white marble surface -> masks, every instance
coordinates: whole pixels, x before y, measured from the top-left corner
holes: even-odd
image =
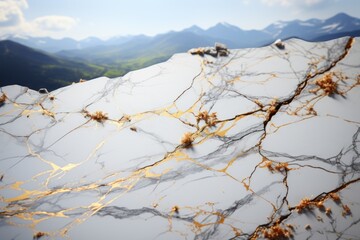
[[[360,235],[360,54],[360,39],[342,38],[328,42],[310,43],[294,39],[285,42],[285,49],[280,50],[275,45],[256,49],[231,50],[227,57],[198,56],[187,53],[175,55],[168,61],[114,79],[100,78],[66,87],[43,95],[21,86],[1,87],[0,94],[6,96],[0,107],[0,239],[241,239],[357,239]],[[102,112],[103,119],[95,119],[95,112]],[[180,142],[186,132],[190,141]],[[327,79],[327,84],[321,83],[321,79]],[[334,87],[328,92],[326,86]]]

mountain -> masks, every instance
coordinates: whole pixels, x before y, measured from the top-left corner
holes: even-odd
[[[55,53],[60,51],[69,50],[83,49],[88,48],[92,48],[97,46],[101,46],[118,45],[131,41],[135,39],[143,39],[148,37],[144,35],[139,35],[131,36],[133,35],[125,36],[121,36],[113,37],[107,40],[106,41],[96,37],[89,37],[81,40],[77,40],[69,38],[55,39],[47,37],[40,37],[18,36],[10,36],[5,37],[6,40],[10,40],[32,48],[37,49],[51,53]]]
[[[231,49],[227,56],[213,57],[207,54],[201,57],[187,53],[176,54],[168,61],[112,79],[102,77],[64,87],[45,94],[20,86],[7,86],[0,89],[0,240],[117,240],[336,240],[359,240],[360,232],[360,57],[360,38],[345,37],[326,42],[308,42],[298,39],[284,40],[284,50],[272,45],[260,48],[242,49]]]
[[[235,26],[231,25],[227,23],[220,23],[204,31],[203,35],[211,37],[217,41],[226,43],[230,48],[238,48],[255,47],[260,46],[268,42],[271,38],[270,34],[262,31],[250,30],[243,30]]]
[[[350,32],[356,30],[360,30],[360,19],[355,18],[343,13],[340,13],[324,21],[323,25],[320,27],[328,34],[334,34],[342,32]]]
[[[190,27],[183,30],[185,32],[190,32],[200,35],[204,34],[205,30],[204,30],[196,25],[194,25]]]
[[[104,71],[104,67],[95,66],[78,62],[67,60],[36,50],[8,40],[0,41],[0,64],[1,68],[0,73],[0,86],[4,86],[14,84],[18,84],[23,86],[27,86],[33,89],[38,89],[44,87],[52,90],[78,81],[82,78],[91,78],[102,75]]]
[[[83,49],[81,48],[87,48],[104,44],[106,42],[96,37],[89,37],[82,40],[77,43],[77,48]],[[64,49],[58,49],[54,52],[57,52],[62,50]],[[52,52],[54,51],[50,51]]]
[[[7,39],[21,44],[31,48],[38,49],[43,51],[50,52],[50,53],[60,51],[64,49],[77,49],[79,46],[79,42],[71,38],[55,39],[48,37],[39,37],[9,36]]]
[[[354,36],[356,34],[350,34],[360,29],[360,19],[355,18],[343,13],[340,13],[326,20],[312,19],[305,21],[296,20],[292,21],[280,21],[276,23],[270,25],[263,30],[266,33],[271,35],[273,39],[277,38],[286,39],[291,37],[295,37],[311,41],[318,39],[325,39],[327,35],[345,36],[349,34]]]
[[[343,35],[347,36],[360,37],[360,30],[355,30],[357,31],[346,32],[336,33],[332,34],[322,35],[321,36],[311,40],[317,42],[322,41],[326,41],[339,38],[345,36]]]
[[[102,45],[108,46],[115,45],[120,45],[126,42],[135,41],[141,39],[145,40],[150,38],[152,38],[143,34],[139,34],[141,35],[136,35],[118,36],[112,37],[105,41],[104,40]],[[95,44],[94,46],[96,46]],[[97,46],[99,46],[98,44]]]

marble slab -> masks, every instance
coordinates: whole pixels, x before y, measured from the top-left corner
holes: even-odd
[[[8,86],[0,88],[0,240],[45,239],[358,239],[360,234],[360,38],[346,37],[326,42],[311,43],[296,39],[285,41],[283,49],[273,45],[261,48],[230,50],[223,56],[183,53],[175,55],[168,61],[112,79],[104,77],[77,83],[45,94],[20,86]]]

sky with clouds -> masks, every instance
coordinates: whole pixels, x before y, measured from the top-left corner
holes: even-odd
[[[70,37],[78,39],[82,39],[91,36],[96,36],[102,38],[108,38],[113,36],[141,34],[152,35],[173,30],[178,31],[196,24],[205,29],[219,22],[226,22],[244,29],[261,29],[278,20],[287,21],[297,19],[304,20],[312,18],[326,19],[340,12],[344,12],[352,16],[360,18],[360,0],[220,0],[114,0],[0,0],[0,37],[5,35],[12,34],[36,36],[50,36],[56,38]]]

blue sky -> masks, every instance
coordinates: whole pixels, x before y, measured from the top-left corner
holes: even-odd
[[[92,36],[107,38],[114,36],[140,34],[153,35],[173,30],[181,30],[195,24],[203,28],[207,28],[219,22],[226,22],[237,26],[243,29],[262,29],[274,22],[280,20],[287,21],[296,19],[305,20],[311,18],[325,19],[334,15],[339,12],[344,12],[352,16],[360,18],[360,0],[0,0],[0,35],[15,34],[37,36],[50,36],[56,38],[70,37],[80,39]]]

